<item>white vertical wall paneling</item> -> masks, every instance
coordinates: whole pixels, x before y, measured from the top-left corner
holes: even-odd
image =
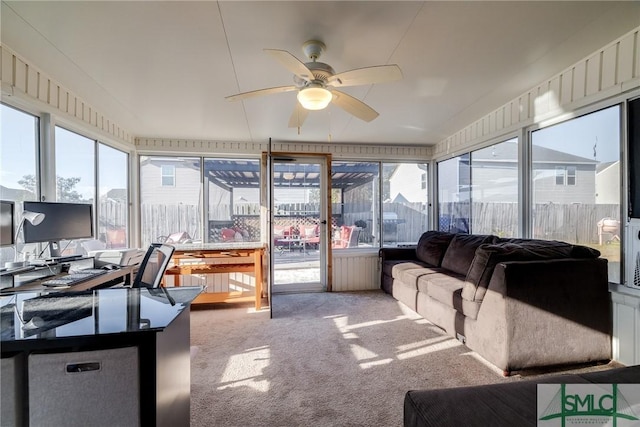
[[[27,93],[27,68],[26,64],[19,59],[15,57],[14,81],[15,87],[23,92]]]
[[[581,62],[574,67],[573,80],[573,96],[572,101],[577,101],[585,96],[586,80],[586,62]]]
[[[634,37],[630,37],[620,40],[618,45],[617,54],[619,58],[617,70],[617,79],[616,83],[618,83],[630,80],[634,77],[634,46],[636,42],[637,32]]]
[[[613,309],[613,353],[612,358],[626,365],[634,365],[640,363],[640,297],[635,297],[617,293],[612,293]]]
[[[617,84],[617,66],[616,57],[618,56],[618,52],[620,43],[619,42],[615,44],[610,46],[603,51],[602,58],[601,85],[601,89],[607,89]]]
[[[26,91],[28,95],[34,98],[38,98],[38,82],[39,78],[36,70],[32,69],[30,65],[26,64],[25,66],[27,82],[26,85]]]
[[[433,155],[433,147],[427,146],[404,147],[394,146],[370,146],[351,144],[316,144],[275,142],[272,146],[272,150],[280,152],[323,153],[331,153],[336,161],[342,158],[349,159],[356,158],[378,160],[386,158],[415,160],[420,159],[429,160]],[[267,143],[212,141],[145,138],[136,138],[135,143],[138,151],[142,153],[151,152],[160,152],[186,154],[209,154],[213,152],[219,155],[230,154],[259,154],[267,149]]]
[[[253,274],[247,273],[218,273],[214,274],[204,274],[180,275],[181,286],[206,286],[205,292],[244,292],[248,295],[255,294],[255,278]],[[223,259],[215,260],[208,260],[209,263],[222,264],[236,263],[244,260],[236,258],[233,260],[227,260]],[[174,283],[172,276],[166,276],[167,285],[172,286]],[[252,258],[246,258],[246,262],[251,262]],[[185,260],[181,264],[188,264]],[[202,263],[198,261],[194,264]]]
[[[602,75],[602,52],[598,52],[587,60],[586,92],[586,95],[593,95],[600,91],[601,87],[600,82]]]
[[[342,291],[371,290],[380,289],[380,284],[379,262],[377,252],[366,252],[354,251],[348,254],[348,250],[347,253],[333,252],[333,291],[339,292]]]

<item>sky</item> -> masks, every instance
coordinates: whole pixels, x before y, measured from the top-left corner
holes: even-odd
[[[596,145],[596,153],[595,160],[602,162],[612,162],[620,159],[620,106],[615,106],[533,132],[532,137],[533,144],[594,160],[594,145]]]

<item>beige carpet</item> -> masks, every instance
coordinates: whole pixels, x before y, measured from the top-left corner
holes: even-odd
[[[489,366],[465,347],[381,291],[347,293],[317,293],[277,295],[273,301],[273,320],[267,311],[256,312],[248,307],[192,311],[191,318],[192,366],[191,426],[402,426],[404,393],[411,389],[429,389],[522,380],[519,376],[504,378],[496,369]]]

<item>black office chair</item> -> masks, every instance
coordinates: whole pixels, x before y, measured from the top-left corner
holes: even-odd
[[[175,249],[173,246],[159,243],[152,243],[149,247],[141,263],[132,286],[134,288],[139,288],[143,287],[150,288],[155,288],[159,287],[163,277]]]

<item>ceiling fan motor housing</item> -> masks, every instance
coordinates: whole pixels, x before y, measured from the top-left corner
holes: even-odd
[[[309,62],[304,64],[313,74],[314,78],[314,82],[319,83],[326,84],[329,78],[336,74],[333,68],[327,64],[320,62]],[[310,83],[299,77],[294,75],[294,81],[298,86],[303,87]]]

